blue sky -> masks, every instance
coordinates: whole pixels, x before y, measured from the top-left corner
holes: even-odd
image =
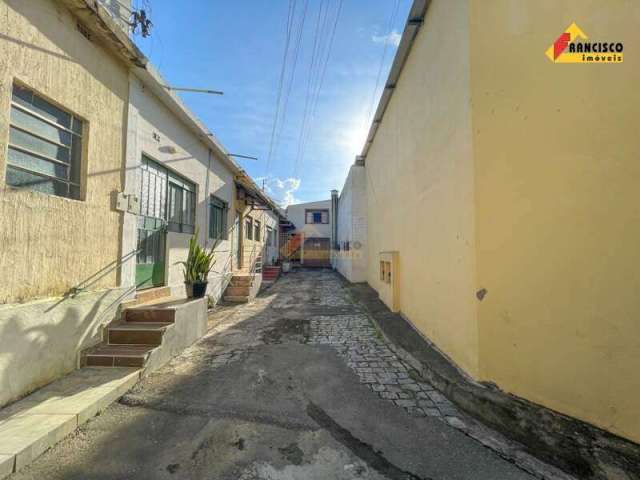
[[[369,118],[375,108],[411,4],[409,0],[225,0],[133,0],[134,6],[145,6],[153,23],[151,37],[144,39],[137,35],[135,40],[171,85],[199,88],[210,88],[225,91],[225,96],[181,93],[184,101],[220,140],[229,152],[257,156],[258,160],[237,160],[258,182],[266,177],[267,190],[278,202],[289,203],[327,199],[332,188],[341,189],[349,167],[360,150],[369,126]],[[271,159],[267,168],[288,26],[290,24],[289,48],[280,103],[279,117]],[[336,15],[338,19],[331,53],[326,56]],[[298,54],[295,73],[292,77],[296,50]],[[374,92],[382,63],[378,90]]]

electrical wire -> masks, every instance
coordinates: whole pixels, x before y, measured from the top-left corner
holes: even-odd
[[[276,105],[270,140],[269,150],[265,170],[265,178],[268,177],[269,169],[273,153],[281,105],[281,100],[284,87],[285,76],[293,23],[296,8],[297,0],[289,0],[289,5],[287,19],[285,44],[280,74],[279,78]]]
[[[315,115],[323,85],[327,68],[331,55],[338,23],[339,23],[340,16],[343,4],[343,0],[339,0],[337,8],[326,49],[326,56],[324,56],[324,60],[321,60],[322,65],[319,71],[320,72],[319,79],[312,103],[309,124],[306,135],[301,146],[300,154],[296,159],[296,164],[294,168],[294,179],[297,175],[299,166],[303,163],[308,143],[313,132],[315,131],[313,127],[315,123]]]

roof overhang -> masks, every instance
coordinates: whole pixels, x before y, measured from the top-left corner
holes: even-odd
[[[101,4],[98,0],[57,0],[63,5],[75,16],[76,16],[97,40],[109,50],[128,65],[143,68],[147,66],[148,60],[113,18],[108,9]]]
[[[388,105],[393,94],[402,71],[417,35],[424,22],[425,15],[432,0],[414,0],[398,47],[386,82],[369,130],[368,135],[360,155],[358,161],[364,164],[366,157],[371,146]]]

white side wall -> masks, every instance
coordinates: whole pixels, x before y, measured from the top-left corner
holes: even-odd
[[[273,265],[278,260],[279,254],[279,218],[274,212],[269,211],[264,215],[265,225],[265,242],[266,240],[266,228],[267,226],[273,229],[275,242],[273,246],[266,245],[265,249],[265,255],[263,261],[264,265]]]
[[[286,209],[286,216],[295,226],[293,233],[304,233],[306,238],[312,237],[327,238],[331,238],[331,227],[333,220],[331,216],[331,200],[325,200],[321,201],[289,205]],[[325,224],[305,224],[305,210],[320,209],[329,211],[329,223]]]
[[[125,192],[138,194],[139,168],[143,153],[172,171],[196,184],[196,223],[200,231],[200,241],[209,247],[212,243],[208,238],[208,201],[211,193],[229,204],[228,220],[229,238],[219,243],[216,248],[216,265],[210,277],[207,293],[216,300],[222,295],[231,267],[231,246],[232,236],[238,233],[232,229],[235,214],[234,199],[235,189],[233,175],[222,163],[213,156],[197,135],[181,123],[176,117],[153,93],[148,90],[136,76],[130,75],[130,101],[128,119]],[[174,232],[168,232],[167,239],[165,283],[172,289],[172,295],[181,297],[186,295],[183,280],[182,267],[176,263],[186,259],[190,234]],[[136,214],[125,214],[123,230],[123,253],[136,250],[137,240]],[[133,286],[135,282],[135,256],[123,269],[122,280],[123,286]],[[159,141],[154,138],[154,134],[160,135]]]
[[[338,211],[337,220],[338,224],[337,241],[340,249],[334,252],[333,265],[345,278],[352,282],[365,282],[367,275],[367,249],[366,172],[363,166],[353,165],[350,170],[338,200]],[[345,242],[349,242],[349,250],[345,250]]]

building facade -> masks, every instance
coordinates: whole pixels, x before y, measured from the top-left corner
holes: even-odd
[[[0,286],[0,406],[76,368],[78,351],[101,339],[101,325],[112,318],[122,293],[117,265],[119,260],[121,216],[114,208],[116,193],[122,190],[123,153],[126,140],[125,122],[128,100],[128,70],[131,64],[145,61],[124,33],[106,40],[102,29],[97,26],[89,9],[71,14],[66,3],[47,0],[36,0],[27,2],[0,2],[0,14],[3,18],[0,42],[0,236],[0,270],[4,273]]]
[[[119,317],[119,306],[147,288],[166,287],[172,297],[186,296],[180,261],[186,260],[189,238],[198,231],[200,243],[216,250],[216,263],[209,277],[208,295],[215,303],[222,295],[234,271],[251,270],[241,227],[247,193],[252,197],[251,208],[260,232],[254,242],[261,253],[277,249],[277,236],[269,233],[279,221],[278,208],[234,162],[219,142],[165,86],[165,83],[125,33],[119,2],[91,2],[83,0],[39,0],[20,2],[0,0],[0,56],[0,241],[0,270],[4,274],[0,287],[0,407],[78,368],[82,352],[102,342],[107,326]]]
[[[335,217],[335,235],[336,241],[333,246],[332,264],[334,268],[349,281],[355,283],[367,282],[367,209],[366,174],[363,163],[359,160],[351,166],[344,185],[338,198]]]
[[[331,262],[331,244],[333,227],[332,200],[327,200],[296,204],[287,206],[285,214],[287,219],[296,227],[289,233],[291,248],[291,259],[300,265],[313,266],[329,266]]]
[[[639,57],[630,53],[619,63],[592,65],[555,63],[544,53],[573,21],[595,41],[619,42],[625,46],[640,45],[640,37],[634,21],[640,14],[640,6],[631,2],[614,2],[604,6],[594,1],[567,1],[550,12],[542,2],[456,0],[452,1],[415,1],[362,155],[366,171],[367,253],[366,280],[392,310],[397,311],[426,339],[476,382],[494,385],[511,398],[524,399],[544,412],[559,412],[616,437],[610,444],[625,440],[640,442],[640,418],[635,400],[640,393],[640,348],[638,252],[640,212],[636,207],[640,142],[633,131],[640,101],[634,86],[639,78]],[[340,206],[338,239],[350,222]],[[356,188],[348,181],[340,199],[354,196]]]

